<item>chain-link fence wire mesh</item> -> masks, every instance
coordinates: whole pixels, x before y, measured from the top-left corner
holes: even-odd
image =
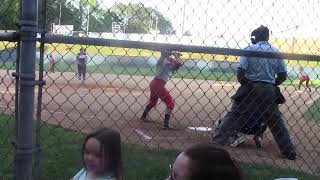
[[[15,134],[15,90],[16,90],[14,78],[11,76],[11,72],[14,72],[16,65],[16,53],[17,43],[5,41],[0,41],[0,59],[1,83],[0,88],[1,94],[0,103],[1,101],[0,108],[0,121],[1,131],[0,140],[1,140],[0,144],[1,158],[0,156],[1,163],[0,168],[1,166],[1,171],[0,176],[4,178],[9,174],[12,173],[14,149],[11,145],[13,138],[14,140]]]
[[[0,23],[0,29],[1,31],[6,30],[4,31],[11,30],[16,30],[19,17],[19,10],[20,4],[19,6],[19,1],[4,0],[1,2],[0,11],[1,12],[0,15],[1,16]]]
[[[148,50],[147,46],[127,47],[124,43],[122,47],[119,42],[116,47],[89,43],[74,43],[72,39],[64,43],[55,40],[44,44],[44,51],[37,54],[37,62],[41,62],[40,54],[43,54],[44,79],[48,82],[43,88],[41,100],[40,142],[41,152],[40,169],[40,177],[57,176],[61,168],[60,161],[71,167],[60,177],[71,176],[82,166],[80,156],[82,133],[87,133],[100,126],[106,126],[119,130],[125,143],[168,149],[182,149],[194,143],[210,141],[210,128],[214,129],[218,120],[222,118],[229,109],[232,102],[231,97],[235,93],[239,86],[235,72],[239,56],[228,55],[228,50],[225,55],[205,53],[201,50],[197,51],[186,51],[182,45],[173,50],[181,51],[184,64],[175,74],[166,86],[174,100],[175,105],[169,124],[177,130],[167,131],[161,129],[166,107],[162,102],[148,114],[148,118],[152,123],[144,123],[140,119],[150,95],[149,85],[155,74],[155,66],[160,55],[159,51]],[[242,49],[250,44],[250,32],[262,24],[268,26],[271,31],[270,42],[285,53],[308,55],[319,55],[319,14],[315,9],[320,1],[301,2],[297,0],[289,4],[283,1],[270,1],[255,5],[252,1],[143,1],[139,2],[123,1],[112,2],[98,1],[54,1],[48,0],[42,6],[46,16],[45,21],[40,21],[48,29],[48,33],[62,35],[148,42],[184,45],[223,48]],[[287,101],[280,108],[298,153],[298,159],[293,162],[281,159],[277,147],[268,129],[263,140],[263,147],[258,149],[250,136],[246,137],[247,141],[238,148],[227,148],[237,160],[251,164],[266,164],[287,169],[299,170],[311,173],[319,173],[319,100],[319,61],[307,61],[286,59],[288,78],[280,88]],[[87,57],[86,70],[86,78],[83,83],[79,77],[77,59],[80,48],[84,49]],[[311,92],[303,87],[299,91],[299,69],[301,65],[310,78]],[[6,112],[10,109],[10,101],[5,100],[10,93],[2,93],[1,101],[4,101]],[[4,77],[14,83],[8,71],[3,70]],[[2,69],[10,69],[9,61],[4,61]],[[46,158],[50,159],[55,166],[48,165]],[[133,152],[134,146],[130,146],[128,152]],[[9,49],[3,42],[4,49]],[[38,71],[43,68],[39,64]],[[0,59],[5,59],[3,53]],[[7,123],[5,127],[11,126]]]
[[[1,82],[0,89],[1,93],[0,100],[0,124],[1,128],[0,139],[0,162],[0,177],[6,179],[12,177],[13,168],[14,164],[13,160],[14,154],[14,148],[12,145],[16,134],[15,127],[16,126],[15,119],[16,110],[15,106],[16,102],[15,93],[17,89],[15,79],[10,74],[16,70],[17,52],[18,47],[18,43],[13,41],[8,35],[5,39],[8,39],[9,41],[0,40],[0,70],[1,74],[0,76]],[[18,23],[20,12],[20,1],[13,1],[5,0],[1,2],[0,9],[0,34],[8,32],[15,32],[18,28]]]

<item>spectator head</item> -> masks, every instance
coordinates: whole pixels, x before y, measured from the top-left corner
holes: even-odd
[[[122,176],[122,169],[121,146],[121,139],[120,134],[116,131],[109,128],[101,128],[87,135],[84,141],[82,149],[82,159],[85,170],[95,175],[106,175],[104,174],[112,175],[118,179]]]
[[[170,172],[168,180],[230,180],[228,179],[237,180],[243,180],[242,174],[240,170],[235,163],[231,158],[229,154],[226,150],[218,148],[211,144],[199,144],[189,147],[177,157],[174,163],[170,168]]]

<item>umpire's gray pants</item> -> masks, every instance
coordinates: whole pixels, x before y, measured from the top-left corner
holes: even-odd
[[[214,134],[212,139],[213,143],[217,143],[223,145],[225,145],[230,137],[235,135],[240,129],[246,119],[248,112],[257,112],[262,113],[263,118],[265,118],[268,126],[281,152],[282,153],[286,153],[295,152],[295,148],[292,142],[287,128],[280,112],[278,104],[275,103],[276,93],[274,85],[270,84],[258,83],[252,83],[252,89],[249,94],[248,98],[246,98],[240,102],[234,101],[231,108],[223,118],[220,125],[219,125]]]

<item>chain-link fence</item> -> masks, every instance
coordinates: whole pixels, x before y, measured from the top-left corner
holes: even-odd
[[[316,0],[306,1],[296,0],[289,2],[272,0],[256,3],[248,0],[226,1],[151,0],[137,1],[62,0],[56,1],[49,0],[39,1],[38,20],[26,13],[37,9],[23,7],[19,8],[20,1],[5,1],[1,5],[0,33],[1,111],[0,120],[1,132],[0,167],[2,176],[10,178],[22,168],[21,162],[33,156],[33,176],[38,179],[63,179],[72,177],[81,167],[81,146],[83,135],[100,126],[110,127],[119,131],[123,140],[124,152],[133,156],[124,158],[135,163],[127,162],[125,179],[139,179],[141,175],[149,179],[162,179],[161,174],[146,175],[136,174],[127,170],[147,161],[148,157],[139,158],[135,153],[149,153],[149,148],[161,157],[175,158],[168,149],[183,149],[188,146],[200,142],[210,142],[218,121],[229,111],[233,102],[232,97],[240,86],[236,71],[240,56],[270,58],[280,58],[274,53],[244,49],[251,44],[251,32],[262,24],[271,29],[269,42],[281,51],[285,61],[288,77],[279,87],[287,102],[279,106],[297,153],[297,158],[293,161],[283,158],[269,129],[264,134],[261,148],[257,148],[251,134],[245,136],[245,142],[238,147],[225,146],[235,159],[249,168],[248,177],[275,176],[262,173],[255,176],[252,169],[258,168],[272,172],[281,169],[279,175],[290,174],[307,178],[298,173],[313,174],[315,178],[320,173],[319,154],[320,145],[319,129],[320,115],[319,111],[320,33],[320,15],[317,9],[320,2]],[[175,104],[169,121],[172,129],[166,130],[162,129],[162,124],[168,111],[166,104],[159,101],[157,106],[150,111],[147,117],[148,122],[142,121],[141,117],[150,99],[150,85],[155,76],[160,52],[166,50],[179,51],[182,55],[183,66],[179,68],[165,85]],[[24,49],[36,40],[35,48],[30,51]],[[36,57],[34,67],[31,62],[29,52]],[[85,58],[85,63],[79,63],[81,58]],[[33,121],[26,121],[31,114]],[[33,29],[36,25],[38,21],[38,30]],[[36,101],[31,107],[31,99]]]

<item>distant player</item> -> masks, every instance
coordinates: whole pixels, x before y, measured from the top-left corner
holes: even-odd
[[[50,53],[49,57],[49,61],[50,67],[49,72],[54,73],[55,73],[55,67],[56,63],[52,55]]]
[[[164,129],[170,129],[169,124],[170,117],[173,109],[174,108],[174,104],[173,100],[171,96],[165,87],[166,82],[171,78],[174,73],[178,70],[181,65],[182,67],[182,62],[180,57],[181,53],[176,53],[169,51],[162,51],[159,60],[157,61],[156,68],[156,74],[155,78],[151,81],[150,86],[150,90],[151,92],[149,102],[146,107],[142,115],[141,120],[144,121],[148,121],[147,116],[149,112],[152,108],[156,106],[157,103],[159,98],[166,104],[166,108],[165,117],[162,127]]]
[[[79,80],[83,83],[85,81],[86,73],[86,68],[87,56],[84,49],[82,48],[80,48],[80,52],[77,55],[77,61],[78,75],[77,73]]]
[[[311,89],[309,85],[310,78],[309,77],[305,72],[302,66],[300,66],[299,68],[299,72],[300,71],[298,75],[299,81],[298,89],[300,90],[300,88],[303,82],[305,81],[306,83],[306,88],[308,88],[308,89],[311,93]]]

